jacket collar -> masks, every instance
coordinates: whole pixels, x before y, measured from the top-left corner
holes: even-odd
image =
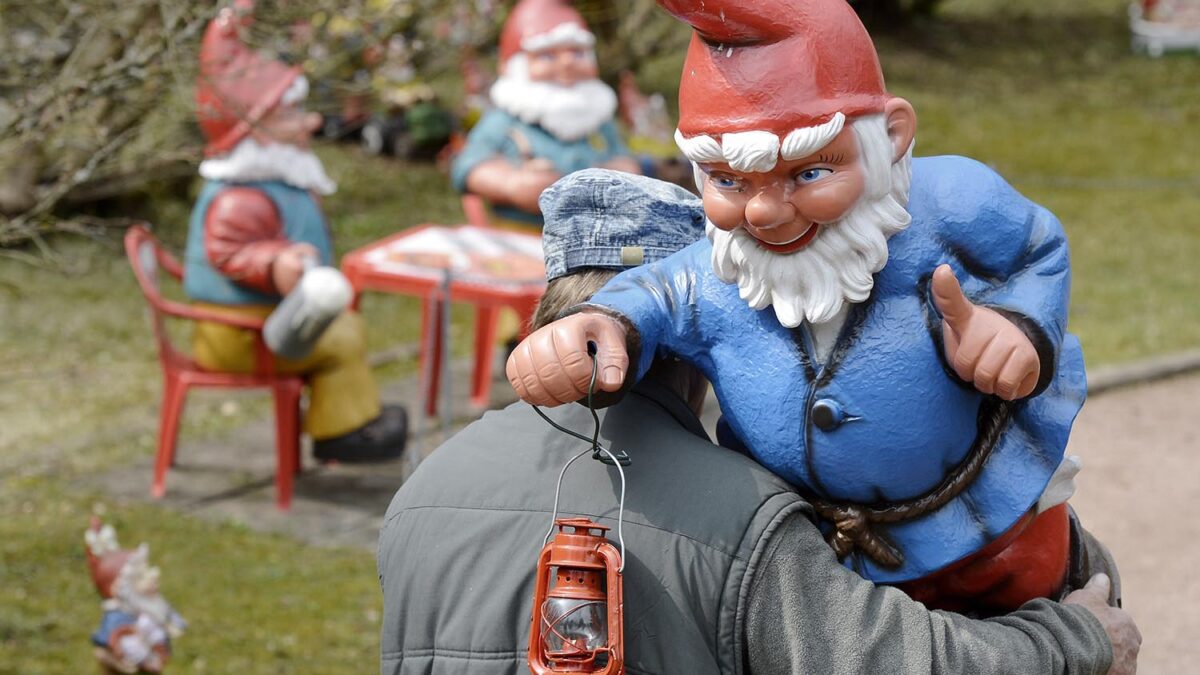
[[[637,383],[631,391],[631,394],[650,400],[668,413],[682,426],[691,433],[707,441],[711,441],[700,420],[682,398],[670,388],[659,382],[652,377],[647,377]]]

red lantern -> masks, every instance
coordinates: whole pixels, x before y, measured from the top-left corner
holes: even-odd
[[[566,518],[553,521],[559,532],[544,547],[538,561],[529,652],[529,666],[536,675],[552,673],[591,673],[624,674],[622,556],[603,534],[608,528],[585,518]]]

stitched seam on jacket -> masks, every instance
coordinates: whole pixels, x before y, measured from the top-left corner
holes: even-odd
[[[438,647],[410,649],[403,649],[395,651],[387,651],[382,653],[382,658],[397,657],[409,657],[442,656],[448,658],[474,660],[478,659],[495,660],[513,658],[527,658],[527,651],[503,650],[496,650],[492,651],[481,649],[463,650]]]
[[[734,614],[734,646],[735,672],[742,672],[745,658],[744,627],[746,609],[757,570],[767,549],[772,542],[772,537],[782,524],[797,512],[805,514],[811,520],[814,514],[811,505],[798,496],[794,502],[783,505],[763,528],[751,554],[742,578]],[[765,502],[759,512],[767,506]],[[785,495],[791,493],[779,493]]]
[[[537,513],[549,515],[551,511],[536,509],[524,509],[505,507],[490,507],[482,506],[478,507],[439,505],[406,506],[386,521],[384,527],[405,513],[411,511],[436,509],[451,510],[481,511],[523,513]],[[725,557],[741,560],[748,560],[737,554],[732,554],[693,537],[677,532],[641,522],[630,520],[627,513],[625,523],[670,535],[692,542]],[[795,493],[786,490],[775,493],[764,498],[764,502],[781,495],[795,495],[798,500],[807,505],[800,496]]]

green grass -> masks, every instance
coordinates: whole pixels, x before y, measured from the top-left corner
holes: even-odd
[[[980,0],[956,0],[946,3],[941,21],[877,39],[891,92],[910,99],[919,113],[917,154],[963,154],[992,165],[1022,192],[1058,215],[1067,231],[1072,251],[1073,287],[1070,327],[1081,338],[1088,364],[1092,367],[1200,346],[1200,279],[1194,262],[1200,255],[1200,161],[1200,99],[1196,87],[1200,61],[1191,57],[1152,59],[1130,53],[1124,0],[1027,0],[1005,3],[1001,15],[994,12],[997,3]]]
[[[53,242],[66,270],[46,269],[0,260],[0,674],[93,672],[88,636],[100,618],[99,599],[88,579],[81,534],[100,495],[76,494],[75,478],[154,453],[160,392],[159,369],[144,305],[117,236],[101,241],[71,239]],[[152,506],[107,501],[105,510],[127,547],[150,541],[153,562],[163,570],[163,593],[191,623],[190,632],[177,642],[172,672],[307,673],[371,672],[377,668],[380,601],[373,557],[365,551],[315,549],[284,537],[260,534],[233,523],[213,523]],[[332,174],[344,177],[339,193],[325,201],[341,253],[422,221],[460,222],[458,202],[436,169],[363,156],[351,147],[324,147],[320,149]],[[251,418],[270,414],[266,394],[246,396],[198,390],[189,396],[180,443],[228,434]],[[362,309],[371,318],[370,347],[377,350],[418,339],[419,305],[403,298],[368,295]],[[187,201],[155,205],[157,235],[178,252],[186,236]],[[469,339],[469,322],[460,310],[451,334],[455,345],[463,350]],[[413,371],[413,362],[400,362],[377,372],[381,379]]]
[[[992,165],[1028,196],[1056,212],[1068,230],[1073,253],[1072,330],[1081,336],[1090,367],[1200,346],[1200,307],[1195,262],[1200,254],[1200,98],[1195,91],[1200,62],[1188,56],[1155,60],[1129,54],[1123,0],[948,0],[939,21],[876,37],[891,90],[914,101],[919,117],[918,154],[962,153]],[[75,478],[153,452],[159,396],[158,368],[142,302],[115,236],[105,241],[56,241],[69,272],[36,269],[0,258],[0,673],[76,673],[89,671],[87,637],[99,616],[98,601],[86,575],[80,536],[98,496],[74,492]],[[126,545],[150,541],[153,561],[162,567],[164,592],[193,624],[179,644],[174,670],[222,673],[372,672],[377,666],[378,594],[372,556],[365,552],[316,549],[230,524],[211,523],[150,506],[108,502],[105,507]],[[457,199],[436,169],[371,158],[343,145],[320,150],[342,190],[325,202],[341,253],[415,223],[461,221]],[[204,393],[190,397],[182,440],[219,437],[251,417],[267,414],[266,400]],[[363,301],[373,350],[416,340],[418,308],[414,301],[375,294]],[[176,248],[183,244],[187,199],[157,205],[159,235]],[[669,87],[681,56],[667,55],[647,68],[645,81]],[[465,347],[470,325],[460,310],[454,328],[455,343]],[[387,378],[411,371],[412,363],[400,363],[379,373]]]
[[[97,511],[115,526],[122,547],[133,547],[143,541],[150,543],[150,562],[162,569],[161,588],[165,596],[190,623],[187,633],[174,643],[175,653],[168,672],[293,674],[364,673],[377,671],[381,603],[373,558],[365,552],[314,548],[280,536],[268,535],[232,525],[219,525],[150,506],[98,501],[64,490],[56,480],[34,479],[4,486],[0,497],[0,674],[95,673],[88,639],[101,617],[99,597],[88,575],[82,537],[90,514]]]

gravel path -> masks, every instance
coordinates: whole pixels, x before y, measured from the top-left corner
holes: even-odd
[[[1125,606],[1138,622],[1144,638],[1138,672],[1149,675],[1200,672],[1200,577],[1193,574],[1200,556],[1200,447],[1200,375],[1191,375],[1113,391],[1089,400],[1076,423],[1068,451],[1083,458],[1084,468],[1077,480],[1078,491],[1071,501],[1086,527],[1111,548],[1121,571]]]

